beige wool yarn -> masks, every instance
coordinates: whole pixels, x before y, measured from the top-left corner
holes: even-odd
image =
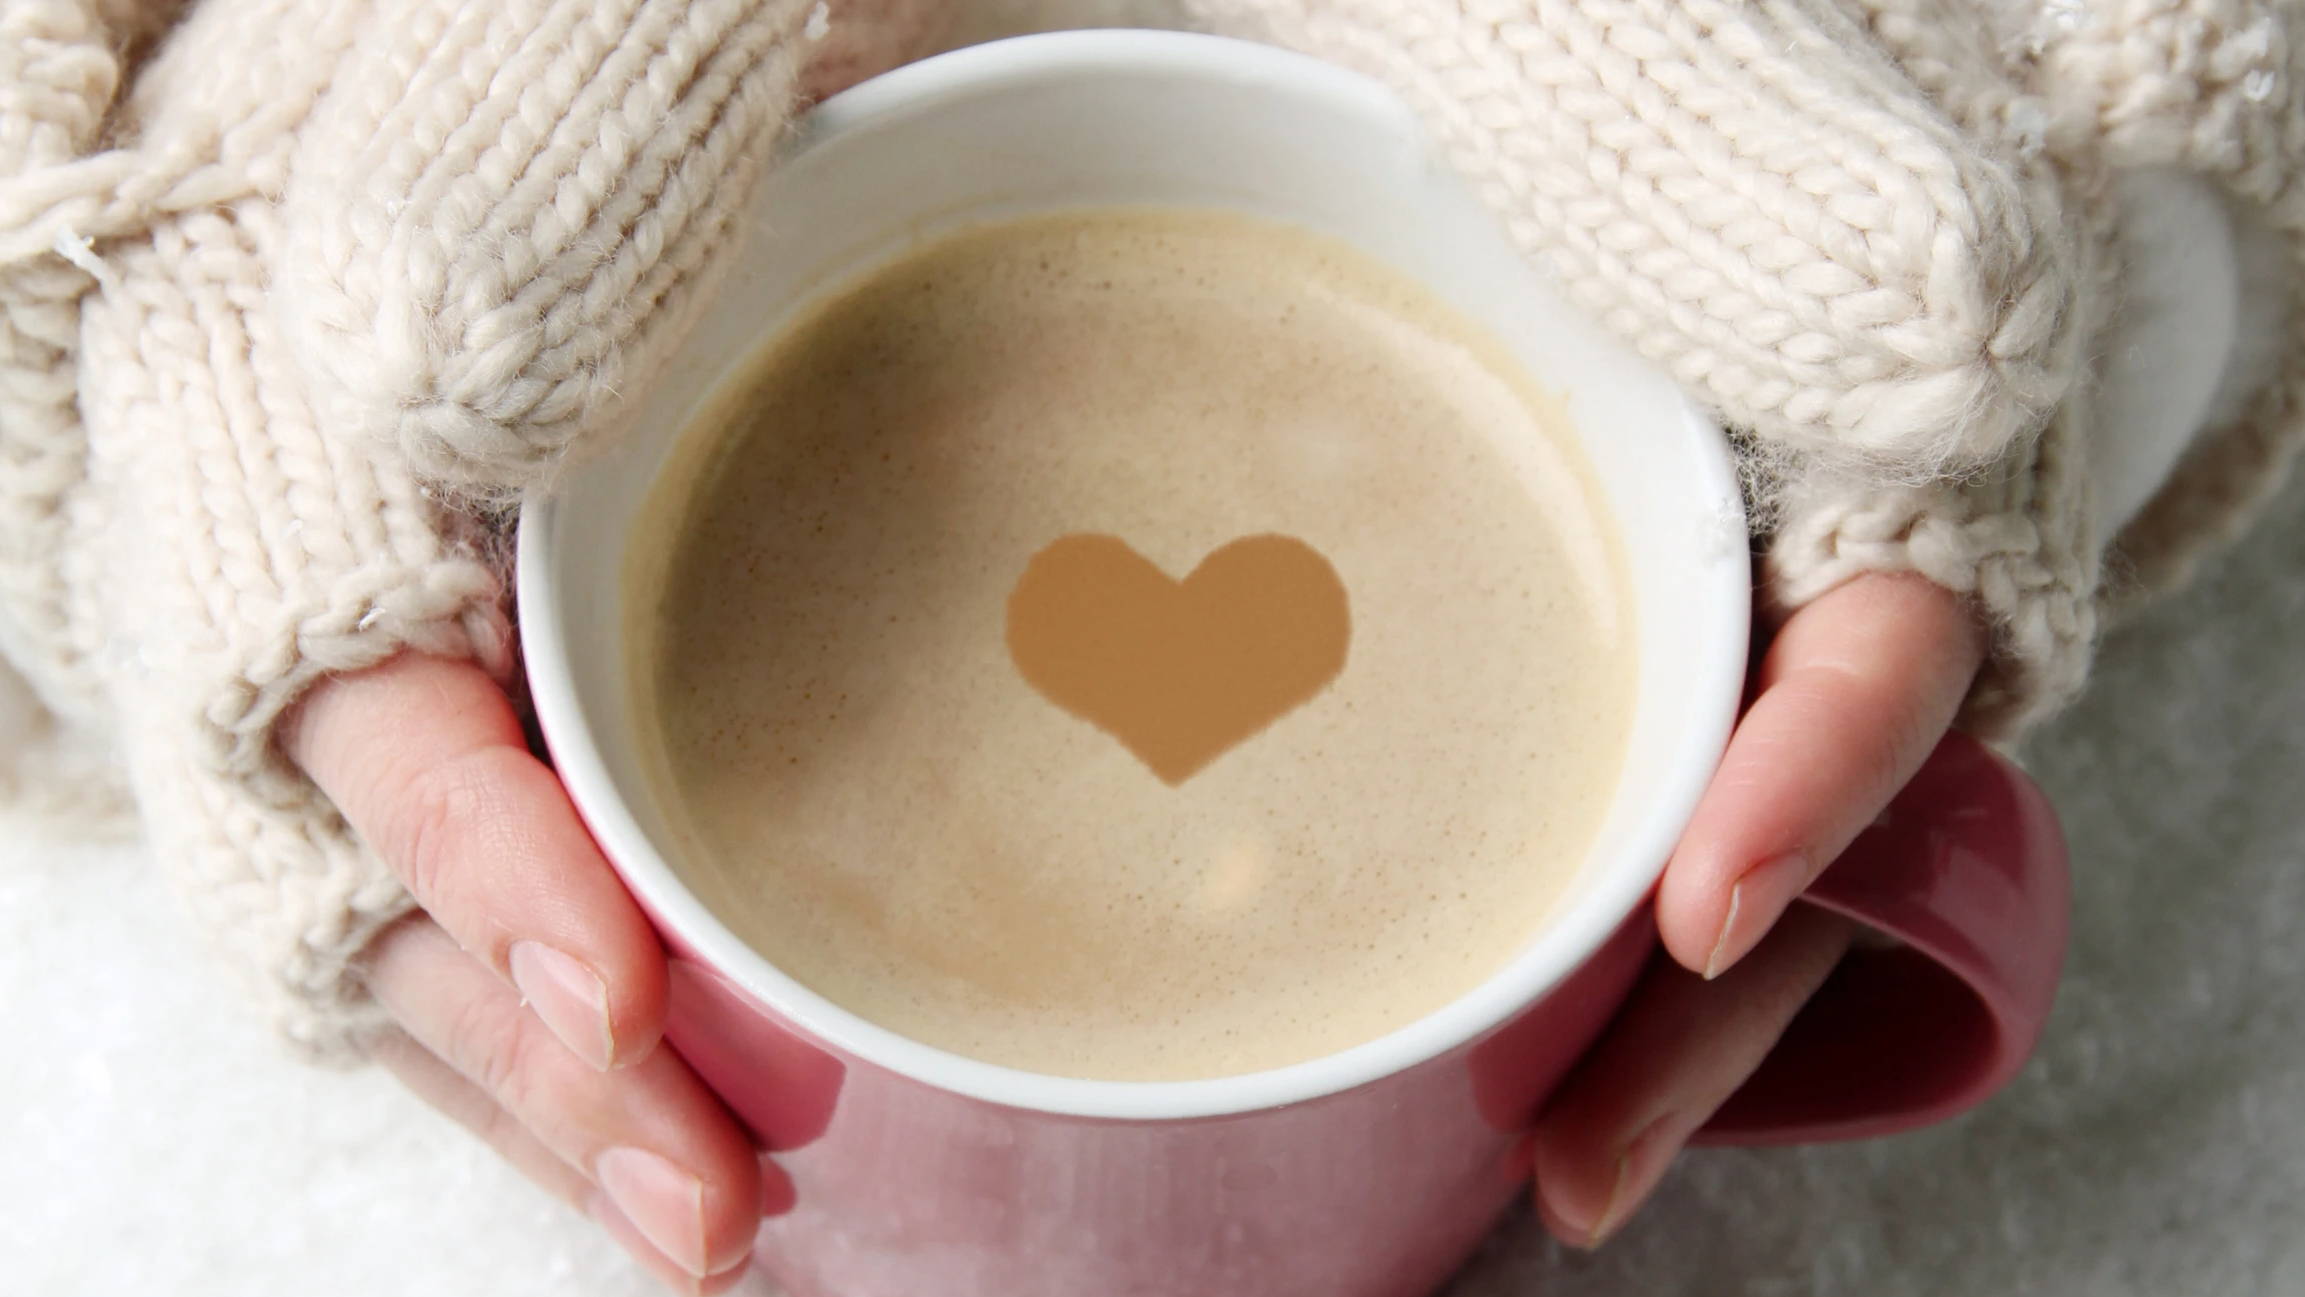
[[[1759,436],[1862,467],[1919,479],[1980,466],[2036,425],[2073,384],[2069,337],[2083,326],[2056,191],[1968,137],[1890,59],[1847,5],[1831,0],[1193,0],[1204,24],[1268,36],[1388,81],[1418,108],[1517,240],[1552,271],[1574,301]]]
[[[2095,629],[2096,554],[2079,466],[2065,448],[2087,415],[2087,347],[2110,318],[2101,257],[2110,215],[2094,193],[2069,190],[2045,150],[2015,137],[2045,112],[2022,90],[1974,10],[1924,0],[1194,0],[1205,22],[1238,25],[1380,77],[1424,111],[1493,209],[1570,297],[1705,398],[1746,438],[1757,513],[1768,530],[1769,595],[1796,606],[1867,570],[1917,570],[1976,599],[1998,624],[1997,651],[1966,716],[1972,727],[2005,734],[2078,689]],[[1884,26],[1909,38],[1902,49],[1879,38]]]
[[[678,332],[800,90],[810,51],[823,50],[834,75],[858,76],[907,53],[929,8],[910,0],[819,8],[809,0],[200,0],[144,47],[170,6],[102,0],[0,0],[0,636],[20,741],[0,756],[0,789],[85,819],[108,752],[160,856],[230,954],[254,974],[285,1034],[316,1057],[349,1058],[372,1012],[347,963],[410,900],[271,742],[275,722],[312,681],[414,648],[510,670],[509,640],[489,526],[448,502],[536,476]]]
[[[512,669],[490,506],[535,483],[606,428],[686,327],[733,238],[732,224],[797,103],[920,49],[958,0],[0,0],[0,662],[0,796],[91,822],[124,792],[193,903],[265,989],[283,1031],[316,1057],[350,1058],[374,1013],[347,965],[410,900],[272,745],[275,722],[314,681],[412,647]],[[1517,239],[1583,307],[1706,399],[1744,439],[1763,521],[1770,597],[1796,605],[1863,571],[1916,570],[1977,600],[1998,633],[1969,721],[2008,735],[2080,686],[2102,602],[2103,545],[2087,499],[2094,369],[2115,301],[2113,170],[2153,164],[2201,171],[2299,247],[2298,6],[2260,0],[1190,0],[1205,27],[1285,43],[1381,77],[1411,101]],[[2287,366],[2201,443],[2113,551],[2121,590],[2172,578],[2268,491],[2298,439],[2305,324],[2291,323]]]
[[[1974,599],[1995,625],[1995,650],[1963,716],[1967,727],[2006,738],[2068,700],[2083,683],[2102,605],[2104,553],[2087,484],[2097,347],[2116,315],[2114,170],[2180,166],[2221,180],[2237,204],[2297,241],[2305,127],[2295,84],[2301,6],[2280,0],[1189,0],[1204,24],[1279,41],[1385,79],[1422,111],[1511,231],[1580,304],[1697,392],[1746,438],[1771,600],[1797,607],[1864,571],[1915,571]],[[2277,486],[2305,426],[2305,351],[2292,342],[2281,378],[2199,446],[2114,549],[2123,598],[2170,582]]]
[[[885,66],[890,48],[913,48],[940,5],[845,5],[841,22],[814,0],[630,0],[592,5],[403,0],[393,21],[347,54],[330,93],[300,130],[281,206],[289,236],[274,263],[284,324],[334,427],[390,445],[419,473],[469,489],[517,491],[537,477],[683,334],[711,270],[774,147],[805,65],[820,57],[819,77],[853,78]]]

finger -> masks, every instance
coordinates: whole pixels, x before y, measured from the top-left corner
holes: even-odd
[[[1539,1120],[1532,1142],[1538,1208],[1551,1232],[1573,1246],[1594,1247],[1616,1230],[1651,1192],[1685,1143],[1754,1071],[1847,949],[1854,924],[1815,907],[1799,906],[1737,968],[1710,982],[1665,959],[1654,960],[1602,1043],[1577,1068]]]
[[[678,1291],[706,1293],[724,1292],[742,1278],[742,1267],[701,1280],[687,1273],[656,1248],[622,1212],[582,1174],[559,1159],[486,1094],[397,1029],[372,1044],[370,1053],[424,1101],[477,1135],[500,1156],[549,1193],[593,1217],[652,1274]]]
[[[605,1192],[593,1192],[585,1205],[597,1223],[651,1274],[676,1292],[697,1294],[704,1297],[726,1292],[740,1282],[746,1272],[747,1262],[740,1262],[723,1272],[701,1277],[691,1274],[659,1250]]]
[[[551,1152],[497,1102],[397,1028],[371,1043],[370,1054],[423,1101],[476,1135],[508,1163],[553,1196],[580,1210],[585,1210],[594,1191],[587,1177]]]
[[[473,665],[406,653],[382,666],[316,687],[285,728],[283,746],[456,942],[517,987],[536,1013],[571,1050],[598,1068],[627,1064],[651,1051],[661,1031],[666,984],[662,952],[650,926],[594,844],[554,773],[530,754],[511,704],[493,682]]]
[[[1795,613],[1774,641],[1759,672],[1759,697],[1741,722],[1666,871],[1657,898],[1657,921],[1666,949],[1685,967],[1716,977],[1747,954],[1795,898],[1873,821],[1944,736],[1975,677],[1986,646],[1982,629],[1958,595],[1910,574],[1860,577]]]
[[[409,1037],[475,1085],[564,1163],[582,1170],[658,1253],[692,1277],[719,1275],[744,1264],[762,1212],[762,1170],[743,1131],[674,1052],[660,1049],[626,1069],[605,1073],[590,1068],[559,1046],[509,989],[463,952],[435,923],[401,923],[378,940],[368,965],[368,984]]]

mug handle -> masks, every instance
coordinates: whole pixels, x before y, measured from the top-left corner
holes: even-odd
[[[1941,1121],[1981,1103],[2014,1078],[2032,1052],[2048,1017],[2067,943],[2070,888],[2066,844],[2049,798],[2025,772],[1971,737],[1949,735],[1883,815],[1813,884],[1802,900],[1852,918],[1889,941],[1868,941],[1863,934],[1756,1072],[1695,1136],[1697,1143],[1759,1145],[1831,1141],[1885,1135]]]

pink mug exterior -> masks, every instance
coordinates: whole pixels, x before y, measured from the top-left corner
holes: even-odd
[[[763,1230],[761,1257],[795,1297],[1422,1297],[1443,1283],[1528,1179],[1517,1137],[1628,993],[1655,944],[1652,917],[1643,907],[1574,974],[1494,1031],[1390,1076],[1307,1102],[1192,1120],[1112,1120],[1035,1111],[978,1101],[840,1053],[700,964],[675,932],[671,1040],[792,1173],[798,1201]],[[2045,796],[2027,776],[1971,739],[1952,736],[1886,816],[1819,881],[1809,900],[1860,919],[1896,940],[1855,951],[1757,1074],[1701,1136],[1711,1143],[1772,1143],[1881,1135],[1946,1118],[1982,1101],[2017,1072],[2047,1017],[2065,945],[2067,884],[2064,844]]]

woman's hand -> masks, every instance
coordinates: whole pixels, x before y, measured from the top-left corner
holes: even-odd
[[[1618,1228],[1654,1188],[1687,1140],[1753,1071],[1845,951],[1854,925],[1818,909],[1788,906],[1880,813],[1945,735],[1983,660],[1986,636],[1959,597],[1917,576],[1872,575],[1852,581],[1793,614],[1770,645],[1756,679],[1757,692],[1662,879],[1655,906],[1664,949],[1600,1043],[1580,1064],[1537,1123],[1534,1163],[1538,1209],[1554,1235],[1576,1246],[1595,1246]]]
[[[413,655],[317,687],[284,732],[288,750],[403,880],[424,910],[380,937],[369,958],[370,985],[402,1030],[379,1044],[378,1056],[423,1097],[472,1128],[539,1184],[594,1215],[653,1272],[685,1291],[720,1291],[742,1271],[760,1215],[789,1204],[789,1186],[682,1060],[658,1045],[667,983],[663,955],[650,927],[589,838],[554,774],[529,753],[508,700],[477,668]],[[1848,945],[1850,925],[1821,911],[1786,907],[1882,809],[1943,736],[1981,661],[1985,638],[1960,599],[1921,578],[1874,576],[1855,581],[1795,614],[1776,637],[1757,675],[1758,692],[1665,875],[1656,906],[1665,949],[1613,1026],[1541,1117],[1534,1141],[1538,1204],[1549,1227],[1567,1242],[1590,1246],[1615,1231],[1652,1189],[1683,1144],[1752,1071]]]
[[[284,731],[285,748],[404,882],[423,909],[379,937],[367,956],[368,983],[400,1028],[377,1046],[378,1057],[421,1096],[472,1129],[544,1188],[592,1214],[650,1270],[682,1292],[719,1292],[743,1271],[761,1215],[790,1205],[789,1182],[761,1159],[730,1114],[672,1050],[658,1048],[666,1000],[666,961],[652,929],[593,843],[553,772],[529,753],[509,700],[478,668],[412,654],[315,688]]]

